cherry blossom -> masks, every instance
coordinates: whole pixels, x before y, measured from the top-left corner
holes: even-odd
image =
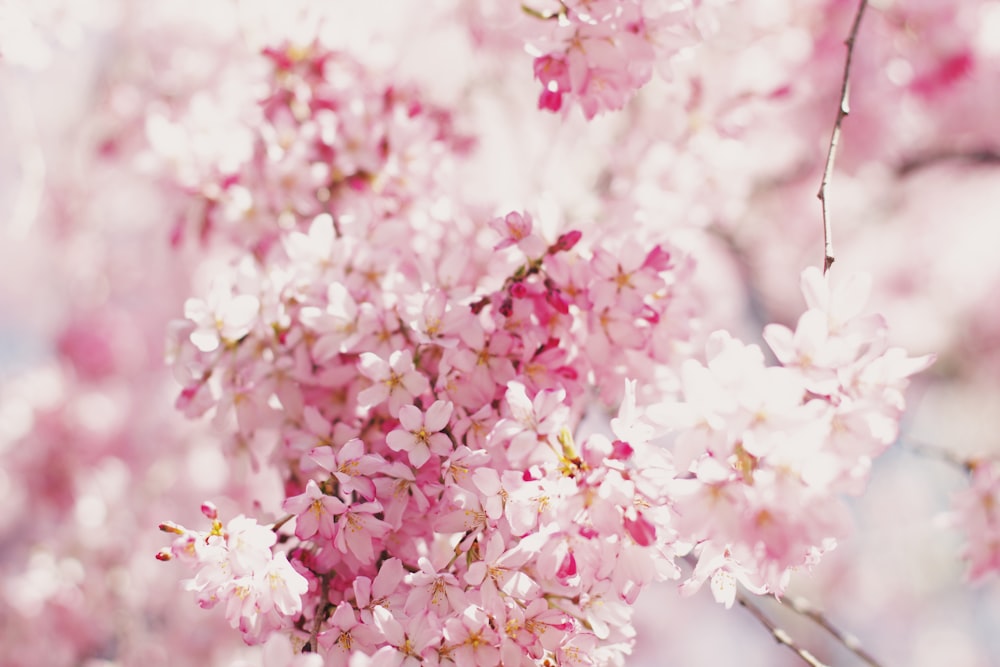
[[[436,401],[424,413],[414,406],[403,406],[399,411],[400,428],[389,433],[386,437],[386,442],[389,448],[395,451],[406,451],[411,464],[416,467],[420,467],[427,461],[431,454],[445,455],[452,449],[452,443],[447,434],[440,432],[448,425],[453,409],[452,403],[445,401]]]
[[[358,370],[372,381],[373,385],[357,396],[362,405],[372,406],[384,401],[388,401],[390,415],[397,416],[404,404],[411,403],[414,398],[429,391],[428,379],[414,367],[412,356],[402,351],[396,351],[386,360],[371,352],[361,354]]]

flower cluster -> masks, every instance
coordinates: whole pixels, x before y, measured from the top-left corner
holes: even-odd
[[[793,331],[775,323],[764,329],[764,336],[781,365],[767,367],[762,351],[719,331],[708,339],[705,364],[691,359],[682,368],[683,401],[666,403],[651,409],[651,417],[677,433],[674,452],[677,469],[691,471],[674,498],[680,534],[698,545],[699,555],[694,577],[684,584],[694,590],[710,577],[716,599],[732,605],[738,580],[752,591],[782,593],[792,570],[813,563],[847,531],[846,511],[840,496],[863,491],[872,461],[896,440],[903,404],[902,390],[908,377],[931,364],[933,357],[909,358],[903,350],[886,345],[887,328],[880,317],[860,315],[867,298],[868,282],[858,275],[833,290],[817,268],[804,271],[801,284],[808,308]]]
[[[655,68],[685,47],[695,43],[696,34],[693,2],[668,3],[645,0],[572,0],[558,3],[550,13],[535,7],[526,11],[532,16],[549,24],[550,30],[537,29],[538,37],[529,41],[531,51],[535,53],[534,76],[543,87],[537,103],[539,108],[555,112],[563,108],[567,98],[579,104],[588,120],[602,112],[621,109],[634,93],[651,79]]]
[[[424,102],[415,90],[375,75],[352,58],[315,42],[307,45],[287,44],[264,49],[257,64],[267,72],[262,81],[252,81],[264,87],[266,94],[250,112],[241,108],[236,128],[226,128],[248,146],[222,158],[195,144],[179,159],[171,154],[180,152],[175,145],[162,145],[175,139],[192,122],[189,113],[172,122],[159,117],[149,131],[159,154],[179,162],[177,181],[190,196],[191,204],[172,234],[175,244],[192,235],[203,240],[224,236],[225,241],[263,253],[279,231],[300,227],[321,213],[383,217],[402,214],[417,200],[435,191],[434,182],[444,177],[447,155],[465,150],[470,142],[455,132],[448,111]]]
[[[690,266],[682,253],[664,243],[644,249],[635,241],[586,250],[578,230],[547,239],[527,213],[511,212],[481,227],[435,217],[401,188],[326,188],[311,184],[298,198],[283,190],[273,201],[272,215],[301,200],[291,224],[278,224],[215,281],[205,298],[190,298],[171,335],[174,370],[184,384],[177,406],[193,417],[211,410],[218,424],[232,428],[232,453],[248,452],[254,466],[274,470],[281,479],[289,560],[309,581],[302,605],[258,603],[257,575],[227,564],[220,524],[207,536],[184,531],[174,551],[190,551],[202,568],[190,586],[205,606],[225,600],[228,616],[249,641],[262,642],[278,628],[294,627],[302,644],[342,665],[358,650],[390,660],[453,660],[462,664],[533,664],[541,659],[618,664],[631,645],[630,606],[645,583],[677,575],[664,481],[673,477],[667,452],[649,445],[647,429],[634,429],[635,390],[626,377],[662,382],[687,331],[678,322],[689,307],[682,278]],[[573,435],[587,410],[593,386],[607,405],[627,397],[614,442],[597,433],[576,442]],[[382,99],[304,108],[290,139],[304,135],[313,115],[340,127],[351,117],[380,117]],[[321,67],[295,89],[305,99],[317,99],[337,70]],[[260,182],[280,182],[281,164],[264,163]],[[276,93],[278,109],[299,109]],[[267,137],[273,124],[265,119],[257,131]]]
[[[971,475],[971,486],[957,495],[954,504],[953,521],[963,533],[966,541],[963,556],[968,563],[968,576],[970,580],[977,581],[993,573],[1000,572],[1000,463],[994,460],[983,460],[970,463]]]
[[[544,242],[527,214],[511,213],[491,223],[501,237],[494,253],[513,255],[515,269],[493,289],[481,289],[491,276],[467,271],[468,285],[423,282],[441,259],[380,245],[378,261],[346,248],[364,249],[365,226],[344,226],[339,240],[330,215],[318,216],[307,233],[290,232],[261,265],[246,261],[205,300],[191,300],[175,330],[176,370],[188,380],[178,403],[193,415],[212,409],[220,421],[232,414],[238,443],[255,442],[264,431],[276,433],[272,445],[258,443],[254,455],[280,469],[287,496],[281,507],[294,519],[292,559],[312,578],[310,604],[297,624],[327,652],[395,650],[427,658],[472,650],[485,666],[505,653],[510,664],[599,648],[600,663],[617,660],[629,647],[628,606],[646,582],[673,575],[670,517],[661,483],[672,476],[667,454],[619,426],[615,442],[596,434],[576,444],[571,434],[581,419],[589,377],[604,384],[609,401],[621,396],[624,375],[650,375],[645,366],[663,350],[653,343],[659,322],[669,318],[674,258],[659,245],[644,255],[628,245],[617,255],[602,249],[583,255],[575,231]],[[403,630],[420,635],[419,645],[390,644]],[[393,270],[361,272],[356,257]],[[357,590],[366,578],[379,594]]]
[[[275,532],[242,515],[233,518],[223,527],[215,507],[207,503],[201,509],[212,522],[210,531],[192,531],[172,523],[161,524],[162,531],[178,535],[170,549],[157,554],[160,561],[176,558],[197,569],[195,576],[186,583],[187,590],[195,592],[201,608],[212,608],[221,601],[225,601],[225,615],[233,628],[238,628],[247,643],[258,643],[266,639],[275,631],[289,625],[289,621],[302,611],[302,596],[308,591],[308,581],[289,562],[285,553],[271,551],[277,540]]]

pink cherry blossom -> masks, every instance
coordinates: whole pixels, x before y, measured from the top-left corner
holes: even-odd
[[[358,399],[361,405],[370,407],[388,400],[389,412],[392,416],[397,416],[402,406],[411,403],[413,399],[429,391],[430,387],[427,378],[414,367],[412,356],[409,352],[397,351],[391,354],[387,360],[368,352],[361,354],[359,362],[359,371],[374,383],[359,394]]]
[[[452,448],[452,442],[448,435],[441,432],[448,424],[453,411],[453,406],[449,401],[436,401],[424,412],[415,406],[407,405],[400,408],[398,415],[401,427],[389,433],[386,437],[386,444],[394,451],[406,451],[411,465],[418,468],[424,465],[433,453],[442,456],[448,454]]]
[[[301,539],[309,539],[318,533],[323,539],[331,540],[337,535],[336,518],[344,513],[346,504],[334,496],[325,494],[313,480],[309,480],[303,493],[299,495],[290,497],[283,503],[283,509],[297,516],[295,535]]]

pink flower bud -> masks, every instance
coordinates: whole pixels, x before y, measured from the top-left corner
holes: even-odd
[[[206,501],[201,506],[201,510],[202,514],[211,520],[215,521],[218,517],[218,511],[216,507],[212,502]]]
[[[556,242],[550,247],[549,252],[550,254],[554,254],[558,252],[571,250],[579,241],[582,237],[582,232],[578,230],[571,230],[560,235]]]
[[[549,289],[546,293],[546,301],[558,312],[562,314],[569,314],[569,304],[558,289]]]
[[[547,110],[553,112],[559,111],[562,106],[562,104],[564,93],[552,91],[545,89],[540,93],[538,103],[538,110]]]
[[[659,271],[663,271],[670,267],[671,254],[659,245],[656,245],[647,255],[642,266],[644,268],[650,268]]]
[[[577,566],[575,557],[572,551],[569,551],[555,574],[559,579],[564,580],[577,574]]]
[[[185,533],[185,531],[182,527],[171,521],[166,521],[159,524],[159,530],[170,533],[181,535]]]

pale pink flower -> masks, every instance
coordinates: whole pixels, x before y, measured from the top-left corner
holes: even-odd
[[[324,363],[336,355],[352,351],[362,338],[367,335],[372,325],[370,304],[357,304],[347,289],[343,284],[335,282],[328,287],[325,307],[309,306],[302,308],[299,314],[299,318],[303,326],[319,335],[312,347],[312,356],[317,363]]]
[[[302,611],[302,596],[308,592],[308,581],[298,572],[291,565],[283,552],[279,552],[261,571],[255,572],[256,577],[262,580],[257,586],[260,593],[258,600],[258,604],[264,613],[273,608],[286,617],[293,617]]]
[[[459,612],[467,606],[466,587],[445,566],[448,557],[436,563],[429,558],[422,556],[417,563],[419,570],[406,575],[405,580],[410,589],[404,608],[406,615],[418,616],[432,610],[439,618],[446,618],[453,612]]]
[[[464,609],[459,617],[451,617],[445,621],[444,637],[451,650],[457,665],[467,665],[471,667],[496,667],[499,663],[498,637],[490,625],[488,616],[481,608],[470,606]]]
[[[324,539],[331,540],[337,535],[336,518],[344,513],[347,507],[344,502],[333,496],[324,494],[314,480],[309,480],[303,493],[296,496],[289,497],[283,504],[283,509],[296,516],[295,535],[302,540],[309,539],[318,533]]]
[[[315,447],[310,454],[310,458],[320,467],[333,474],[339,483],[341,493],[357,492],[368,501],[375,499],[375,487],[372,478],[386,463],[379,455],[366,453],[364,441],[354,437],[341,447],[325,446]]]
[[[481,559],[470,564],[464,578],[468,584],[479,588],[483,607],[488,613],[495,614],[503,607],[498,593],[500,592],[519,600],[530,600],[540,592],[539,585],[527,574],[520,570],[534,555],[529,551],[515,546],[508,548],[500,534],[494,532],[487,540],[484,547],[480,537],[480,549]]]
[[[405,627],[388,609],[377,605],[373,611],[373,624],[388,644],[383,646],[372,656],[371,667],[419,667],[425,663],[423,655],[424,651],[440,643],[442,634],[429,619],[427,614],[419,614],[411,618]]]
[[[410,300],[411,326],[418,341],[425,344],[429,343],[452,349],[457,346],[461,337],[466,329],[473,326],[472,315],[468,309],[452,307],[447,294],[438,288],[427,294],[423,294]]]
[[[383,506],[383,520],[394,529],[399,529],[408,515],[414,512],[421,514],[426,513],[430,506],[429,492],[433,495],[434,490],[426,488],[424,483],[414,473],[414,469],[402,461],[384,463],[379,471],[379,476],[374,479],[376,494]]]
[[[336,238],[333,217],[326,213],[315,216],[306,232],[295,230],[283,237],[283,243],[289,259],[298,267],[320,272],[332,263],[337,242]]]
[[[566,396],[565,390],[543,390],[537,393],[533,399],[528,398],[525,387],[521,382],[513,381],[508,384],[505,399],[509,416],[499,422],[494,428],[494,438],[509,439],[508,456],[512,463],[517,464],[545,455],[547,436],[554,434],[565,425],[569,415],[568,407],[563,403]]]
[[[228,345],[236,343],[250,332],[260,312],[260,301],[256,296],[248,294],[233,295],[228,286],[221,282],[216,282],[206,300],[194,298],[188,299],[185,304],[185,317],[193,322],[197,326],[190,334],[190,340],[199,351],[208,353],[216,350],[221,345]]]
[[[698,591],[706,580],[711,579],[711,589],[714,599],[728,608],[734,604],[737,591],[737,582],[756,594],[763,594],[766,590],[762,583],[754,579],[752,572],[732,559],[728,549],[706,545],[702,549],[695,569],[690,578],[685,581],[681,587],[682,594],[691,595]]]
[[[345,554],[349,551],[363,563],[370,562],[374,554],[373,541],[379,540],[389,532],[390,528],[388,524],[372,515],[382,512],[382,505],[376,501],[345,506],[337,523],[337,532],[332,544],[341,552]]]
[[[442,432],[447,426],[453,410],[452,402],[437,400],[424,412],[412,405],[404,405],[399,410],[398,416],[401,428],[395,429],[386,436],[386,444],[394,451],[407,451],[411,465],[419,468],[429,459],[432,453],[442,456],[446,455],[452,450],[452,442],[448,435]]]
[[[512,212],[503,217],[495,218],[489,222],[489,226],[501,236],[501,241],[493,248],[497,250],[516,245],[528,258],[537,259],[545,253],[547,245],[533,230],[533,224],[530,215],[517,212]]]
[[[457,418],[452,428],[452,432],[457,441],[465,443],[471,449],[481,449],[485,446],[488,435],[499,418],[491,405],[484,405],[475,412],[470,415],[463,410],[456,411]]]
[[[446,493],[440,505],[441,509],[440,513],[433,522],[434,531],[445,533],[452,533],[465,532],[471,535],[485,530],[495,523],[500,516],[498,512],[491,518],[490,514],[491,504],[482,497],[478,491],[473,493],[456,486],[446,487]]]
[[[518,352],[515,337],[504,331],[497,331],[488,336],[478,327],[463,332],[465,345],[458,348],[449,358],[454,368],[462,372],[461,385],[453,392],[449,392],[455,401],[467,409],[476,410],[493,400],[498,385],[504,385],[515,378],[516,372],[512,360]]]
[[[370,655],[373,651],[380,638],[378,633],[375,629],[359,619],[354,609],[349,602],[340,602],[329,619],[329,626],[319,634],[319,642],[326,652],[326,664],[336,667],[347,667],[351,656],[357,653],[366,653]]]
[[[526,667],[537,664],[546,651],[555,651],[563,642],[572,624],[565,613],[551,607],[546,599],[540,597],[532,599],[527,605],[507,603],[497,617],[497,626],[502,629],[500,637],[501,664],[505,666]]]
[[[398,558],[388,558],[379,568],[374,580],[364,576],[355,579],[352,586],[355,597],[355,602],[362,619],[370,623],[374,609],[382,607],[394,609],[400,606],[404,595],[404,589],[401,585],[406,574],[402,561]]]
[[[358,402],[360,406],[368,408],[388,400],[389,413],[394,417],[398,416],[400,408],[404,405],[413,403],[413,399],[430,391],[430,384],[426,377],[414,367],[412,353],[407,350],[398,350],[391,353],[388,360],[368,352],[361,354],[358,365],[359,371],[373,382],[372,386],[359,393]]]

